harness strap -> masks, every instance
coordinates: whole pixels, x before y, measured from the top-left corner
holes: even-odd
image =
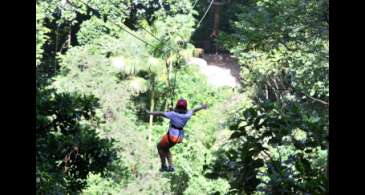
[[[174,128],[179,130],[183,130],[183,128],[176,127],[175,125],[171,124],[169,125]]]
[[[174,145],[176,144],[174,143],[173,143],[171,139],[170,138],[169,129],[167,132],[168,141],[169,143],[168,142],[169,148],[173,146]]]

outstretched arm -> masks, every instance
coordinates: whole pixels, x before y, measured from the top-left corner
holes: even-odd
[[[160,111],[153,112],[149,112],[147,109],[146,112],[150,115],[157,116],[161,116],[167,118],[164,114],[164,112],[158,112]]]
[[[198,107],[193,109],[192,108],[193,113],[195,113],[203,109],[207,109],[208,108],[207,104],[203,104]]]

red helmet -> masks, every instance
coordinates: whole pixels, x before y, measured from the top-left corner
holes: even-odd
[[[178,108],[187,109],[187,101],[184,99],[179,99],[176,104],[177,109]]]

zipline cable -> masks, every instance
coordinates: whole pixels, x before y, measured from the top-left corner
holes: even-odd
[[[211,0],[211,1],[208,8],[207,9],[197,25],[193,32],[197,30],[200,26],[201,23],[204,19],[211,7],[214,1],[215,0]],[[174,80],[172,90],[172,96],[176,96],[175,95],[176,79],[176,71],[174,68]],[[197,4],[199,1],[200,0],[196,0],[194,4],[192,9],[190,10],[189,15],[191,12]],[[173,107],[173,97],[171,97],[170,103],[171,101],[171,107]],[[182,38],[182,37],[177,31],[176,34]],[[178,53],[177,52],[179,58],[180,55],[178,51]]]
[[[201,23],[207,14],[211,7],[214,1],[215,0],[211,0],[211,1],[208,8],[207,9],[197,25],[194,31],[196,31],[199,27]],[[173,72],[175,73],[174,76],[174,81],[173,85],[174,85],[172,88],[172,93],[174,97],[175,95],[176,79],[176,70]],[[197,1],[195,2],[192,9],[189,13],[190,14],[194,7],[195,7],[199,0],[195,0]],[[172,102],[173,97],[172,96],[170,101],[171,103],[171,107],[173,107],[173,100]],[[176,34],[182,38],[182,37],[177,31]],[[178,58],[180,56],[179,52],[178,54]]]
[[[162,42],[162,40],[157,37],[151,32],[143,27],[144,26],[139,25],[140,29],[141,28],[154,38],[159,41]],[[111,1],[109,1],[110,3],[117,7],[115,3]],[[121,10],[122,13],[126,15],[128,15],[125,11]]]
[[[154,38],[159,41],[159,43],[163,42],[163,40],[162,40],[157,37],[151,32],[142,26],[140,25],[139,27],[141,28],[150,35]],[[212,0],[210,4],[205,13],[199,22],[196,28],[197,28],[201,25],[200,24],[208,12],[210,8],[214,1],[215,0]],[[200,0],[196,0],[193,5],[191,10],[190,10],[188,14],[192,13],[191,12],[197,4],[199,1]],[[171,46],[166,46],[169,48],[175,51],[175,52],[179,53],[179,51],[175,49],[170,47]],[[175,33],[181,38],[183,38],[182,34],[181,36],[177,31]],[[108,1],[112,4],[117,7],[118,7],[114,2],[110,1]],[[128,15],[125,11],[121,10],[121,11],[123,14]],[[88,6],[88,5],[81,0],[79,0],[83,3]],[[195,28],[194,32],[196,30]],[[179,44],[178,47],[180,47]]]
[[[124,28],[123,26],[116,23],[111,20],[107,20],[111,23],[121,28],[121,29],[129,34],[135,38],[148,45],[154,48],[155,48],[154,46],[141,38],[140,38],[136,35],[135,35]],[[98,15],[99,20],[101,15],[98,8],[96,9],[88,4],[81,0],[79,0],[79,1],[90,9]],[[79,10],[78,6],[76,6],[71,2],[69,0],[65,0],[73,7],[76,8],[76,11],[81,14]],[[164,42],[153,35],[153,34],[144,28],[142,26],[143,30],[144,30],[151,35],[157,40],[160,42],[158,43]],[[179,53],[180,51],[176,49],[174,49],[167,45],[167,47],[176,52],[177,52],[178,59],[180,55]],[[175,92],[173,88],[172,90],[172,94],[175,94]],[[170,91],[172,86],[170,84]],[[175,86],[176,81],[175,82],[173,85]],[[176,76],[176,74],[174,75]],[[176,79],[175,77],[175,81]],[[179,45],[178,46],[179,48]]]
[[[200,0],[196,0],[192,7],[192,11],[193,10],[199,1]]]
[[[158,41],[159,41],[159,44],[163,42],[164,42],[164,41],[156,37],[153,33],[149,31],[145,28],[142,26],[138,26],[141,28],[154,38]],[[95,11],[99,10],[100,9],[96,9],[92,7],[88,4],[81,0],[79,0],[80,2],[89,7]],[[167,45],[166,45],[167,47],[176,52],[180,52],[179,51]],[[119,25],[111,20],[108,20],[112,23],[118,26],[119,26]],[[112,4],[117,7],[116,4],[110,1],[108,1]],[[128,15],[127,13],[122,10],[121,11],[121,12],[127,15]],[[147,44],[149,45],[153,47],[152,44]],[[141,38],[138,38],[138,39],[142,41]],[[122,28],[124,31],[126,30]],[[130,32],[127,33],[131,34]],[[134,37],[136,37],[135,34]],[[143,42],[145,42],[144,40]]]
[[[147,42],[141,38],[128,31],[120,25],[116,23],[111,20],[108,21],[112,23],[113,24],[119,26],[121,29],[137,39],[154,48],[154,46],[150,43]],[[195,30],[194,31],[198,28],[210,9],[214,1],[215,0],[212,0],[210,3],[209,7],[207,9],[197,25]],[[161,43],[164,41],[158,38],[152,33],[146,29],[142,26],[139,26],[150,35]],[[81,0],[78,0],[82,3],[100,15],[99,11],[88,4]],[[167,45],[166,46],[179,54],[179,51]],[[76,8],[78,8],[72,4],[69,0],[66,0],[70,5]],[[199,0],[196,0],[196,1],[193,6],[193,9],[195,6]],[[176,31],[176,35],[177,33],[182,39],[182,36],[178,33]],[[127,13],[122,11],[122,13],[126,14]],[[115,5],[112,1],[111,3],[115,6]],[[180,47],[180,45],[177,46]]]
[[[188,15],[192,12],[199,1],[200,0],[196,0],[193,5],[191,9],[188,13]],[[179,37],[183,39],[183,36],[181,35],[177,32],[175,32]],[[195,28],[193,32],[196,30]]]
[[[121,28],[121,29],[135,38],[148,45],[154,48],[154,46],[136,35],[135,35],[127,30],[121,25],[117,24],[118,23],[111,21],[113,20],[108,20],[108,21],[117,26]],[[92,10],[100,16],[101,15],[99,11],[93,7],[81,0],[79,0],[80,2]],[[149,31],[142,26],[140,26],[141,28],[154,38],[159,41],[159,44],[163,42],[164,41],[158,38]],[[203,16],[199,22],[197,26],[197,29],[200,25],[200,24],[206,15],[214,1],[215,0],[212,0],[208,8]],[[171,48],[170,46],[166,45],[169,48],[177,53],[177,56],[179,59],[180,55],[180,51],[177,49]],[[69,4],[77,9],[77,6],[73,5],[69,0],[66,0]],[[176,71],[175,69],[174,85],[175,88],[176,82]],[[195,7],[199,0],[196,0],[193,6],[193,8]],[[172,91],[173,95],[175,95],[175,91],[173,87]],[[178,34],[181,38],[183,37],[176,32],[176,34]],[[112,1],[111,3],[115,6],[116,6]],[[122,11],[122,13],[123,13],[127,15],[126,13]],[[176,45],[179,47],[180,49],[180,45]],[[78,12],[81,14],[78,10],[77,12]],[[189,14],[191,12],[190,10]]]
[[[118,24],[111,20],[107,20],[111,23],[121,28],[121,29],[135,38],[148,45],[154,48],[154,46],[150,43],[149,43],[136,35],[135,35],[124,28],[122,25]],[[77,0],[79,1],[85,5],[89,8],[92,9],[92,10],[100,15],[99,11],[88,4],[82,1],[83,0]],[[67,1],[68,3],[75,8],[78,9],[78,7],[76,6],[68,0]],[[81,15],[81,13],[77,10],[77,13],[78,11]]]
[[[200,25],[203,20],[211,7],[212,3],[213,5],[214,0],[211,0],[211,2],[205,13],[197,25],[196,29],[197,27],[198,29]]]

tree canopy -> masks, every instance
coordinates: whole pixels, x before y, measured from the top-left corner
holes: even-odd
[[[179,0],[158,1],[154,0],[61,0],[37,0],[36,9],[36,194],[328,194],[329,77],[329,25],[328,0],[250,0],[246,1],[232,0],[219,5],[209,1]],[[209,109],[195,114],[185,128],[184,142],[172,148],[177,172],[173,174],[158,173],[158,154],[155,146],[170,125],[167,120],[148,116],[145,110],[169,111],[180,97],[186,98],[190,109],[202,103],[208,104]],[[188,62],[200,51],[201,42],[215,42],[207,48],[216,47],[220,50],[208,49],[206,53],[211,51],[228,53],[240,67],[240,88],[211,86],[197,65]],[[209,35],[215,30],[217,37]],[[220,21],[213,22],[219,14]]]

